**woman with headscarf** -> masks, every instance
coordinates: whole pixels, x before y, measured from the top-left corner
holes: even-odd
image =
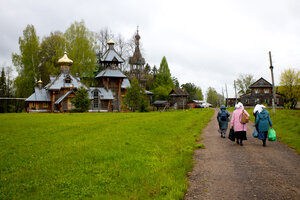
[[[257,110],[256,113],[255,126],[258,132],[258,139],[262,140],[263,141],[263,145],[265,148],[266,144],[266,141],[268,134],[269,127],[273,128],[272,127],[272,121],[271,123],[269,112],[266,110],[264,105],[260,105]]]
[[[219,124],[219,128],[221,135],[222,138],[225,138],[226,133],[228,126],[229,119],[230,113],[227,111],[225,106],[223,104],[220,108],[220,111],[218,112],[217,119]]]
[[[258,104],[254,107],[253,114],[255,118],[256,121],[257,113],[260,113],[261,112],[264,107],[265,109],[265,106],[263,105]],[[256,130],[258,130],[257,126],[255,126]]]
[[[235,111],[233,111],[231,122],[231,126],[234,128],[235,136],[237,140],[237,144],[240,144],[240,146],[243,146],[243,140],[247,140],[246,134],[247,128],[247,124],[245,124],[241,123],[240,119],[243,112],[249,117],[248,111],[244,110],[243,104],[239,102],[235,107],[236,107]]]

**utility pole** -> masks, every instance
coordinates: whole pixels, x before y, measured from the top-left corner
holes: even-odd
[[[227,84],[225,84],[226,94],[226,108],[228,105],[227,106],[228,95]]]
[[[272,62],[271,51],[269,51],[270,68],[271,71],[272,83],[273,96],[272,101],[273,115],[275,115],[275,102],[276,98],[275,93],[275,87],[274,80],[273,69]]]
[[[222,87],[222,96],[223,100],[222,101],[222,105],[224,105],[225,96],[224,95],[224,91]]]
[[[235,93],[235,104],[237,104],[237,99],[236,86],[236,81],[234,79],[234,83]]]

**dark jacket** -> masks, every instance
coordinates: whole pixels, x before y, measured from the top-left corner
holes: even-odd
[[[263,109],[261,113],[257,112],[256,116],[255,125],[258,130],[256,131],[261,132],[267,132],[269,130],[269,126],[273,127],[272,126],[272,121],[271,123],[269,112],[267,110]]]
[[[228,127],[229,118],[230,114],[226,109],[227,108],[223,105],[220,107],[220,111],[218,112],[217,119],[219,124],[219,128],[222,130],[226,130]],[[221,113],[224,112],[228,115],[227,116],[226,121],[222,121],[221,118]]]

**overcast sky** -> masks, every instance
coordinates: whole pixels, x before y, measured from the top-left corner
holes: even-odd
[[[204,94],[209,86],[214,87],[220,94],[227,83],[229,97],[234,97],[233,81],[242,73],[251,74],[257,79],[262,77],[271,82],[268,52],[272,51],[275,81],[276,86],[279,82],[280,73],[287,68],[300,68],[300,0],[178,0],[153,0],[149,1],[135,0],[67,0],[0,0],[0,66],[11,64],[11,53],[19,53],[18,38],[23,35],[23,31],[29,23],[34,26],[40,39],[57,30],[64,32],[73,22],[84,20],[89,30],[97,32],[102,28],[107,27],[116,34],[121,33],[127,40],[134,34],[138,24],[146,62],[152,65],[159,66],[162,57],[166,56],[172,76],[178,77],[180,84],[191,82],[201,87]]]

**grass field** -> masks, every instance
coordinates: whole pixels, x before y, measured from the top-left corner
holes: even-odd
[[[269,111],[274,130],[276,131],[277,137],[278,140],[286,144],[290,147],[296,150],[297,153],[300,154],[300,110],[277,109],[275,111],[275,117],[273,114],[273,110],[271,109],[266,109]],[[253,109],[246,109],[247,111],[250,115],[250,119],[253,123],[254,122]],[[235,109],[231,108],[230,107],[229,111],[233,111]],[[253,133],[249,133],[247,134],[251,134]]]
[[[187,188],[187,172],[192,169],[192,157],[194,148],[199,135],[214,114],[212,109],[201,109],[188,111],[140,113],[104,113],[64,114],[0,114],[0,199],[83,199],[87,198],[100,199],[182,199]]]

